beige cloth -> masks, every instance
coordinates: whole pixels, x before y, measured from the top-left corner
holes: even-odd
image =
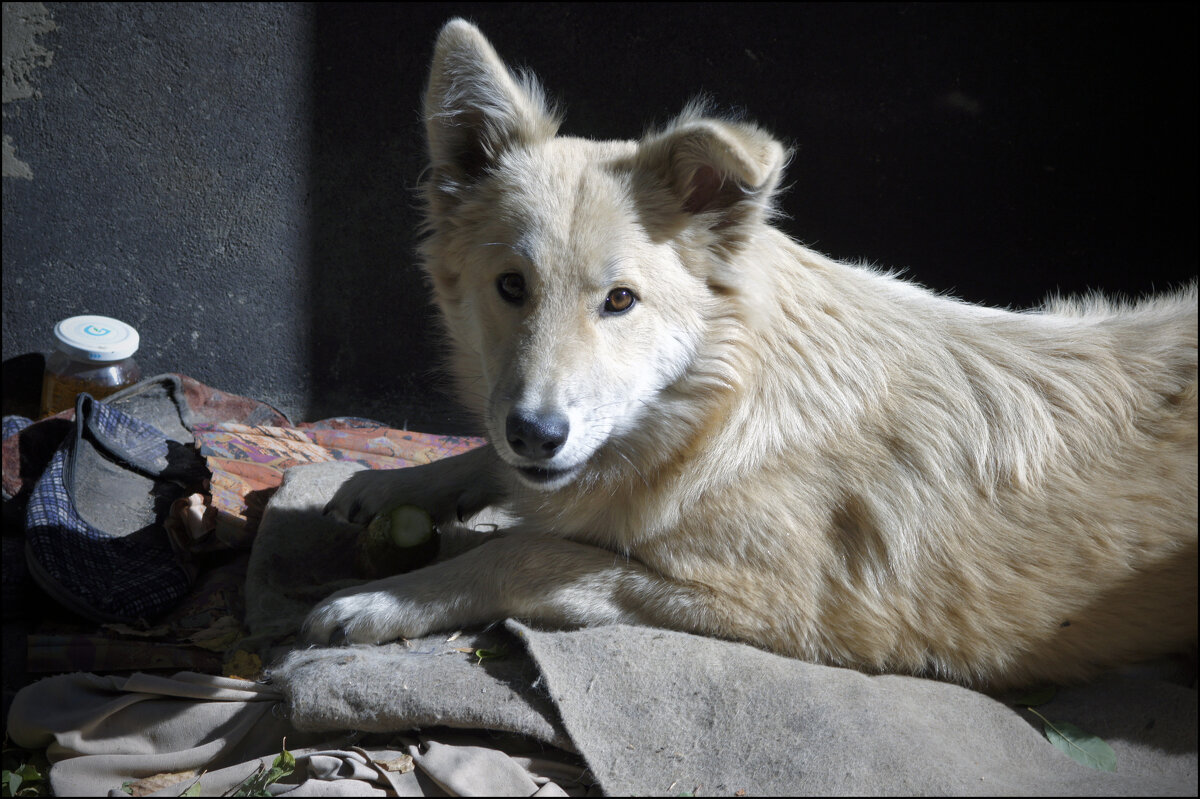
[[[382,737],[353,732],[304,733],[287,721],[281,693],[273,687],[243,681],[186,672],[167,678],[141,674],[128,678],[80,673],[47,678],[19,692],[10,712],[9,733],[14,743],[31,749],[48,748],[51,790],[58,796],[127,796],[120,787],[130,781],[156,778],[160,791],[148,795],[176,796],[199,778],[202,796],[220,795],[271,763],[284,744],[296,759],[296,770],[271,790],[290,796],[464,796],[586,796],[592,783],[582,767],[520,737],[440,730]],[[401,763],[410,756],[409,771],[389,770],[388,765]]]

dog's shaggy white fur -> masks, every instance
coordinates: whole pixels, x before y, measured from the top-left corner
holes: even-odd
[[[451,560],[335,595],[315,610],[306,626],[311,639],[375,642],[516,615],[556,626],[631,621],[747,641],[782,654],[872,671],[900,671],[992,687],[1081,679],[1116,664],[1195,647],[1197,615],[1197,286],[1134,304],[1060,299],[1035,312],[1017,313],[969,305],[869,268],[836,262],[803,247],[769,225],[769,210],[787,156],[784,147],[754,125],[707,118],[698,107],[638,142],[602,142],[563,138],[534,81],[514,78],[475,27],[453,20],[438,39],[426,103],[431,161],[425,263],[451,340],[459,386],[489,427],[490,447],[413,470],[355,475],[334,498],[330,508],[360,523],[398,503],[421,503],[441,519],[501,502],[519,519],[510,532]]]

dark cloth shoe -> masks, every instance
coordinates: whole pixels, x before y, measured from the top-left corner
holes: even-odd
[[[200,476],[193,448],[169,439],[162,430],[82,393],[77,399],[73,427],[34,486],[26,510],[26,560],[34,580],[55,600],[77,613],[95,621],[131,623],[150,620],[168,610],[187,593],[192,574],[172,548],[163,524],[172,501],[185,493],[186,485]]]

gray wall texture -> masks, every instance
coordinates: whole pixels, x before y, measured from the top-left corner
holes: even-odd
[[[474,430],[438,381],[438,330],[414,256],[418,215],[415,188],[424,162],[419,103],[434,35],[445,20],[459,14],[478,22],[509,63],[531,68],[568,110],[564,133],[629,139],[674,114],[699,91],[765,125],[795,148],[784,205],[788,233],[828,254],[902,268],[922,283],[978,302],[1026,307],[1052,291],[1148,292],[1193,278],[1197,261],[1197,60],[1195,7],[1151,5],[883,5],[413,4],[123,4],[4,3],[3,10],[3,349],[6,395],[28,353],[48,353],[55,321],[81,312],[113,315],[139,328],[144,372],[179,371],[219,388],[269,401],[299,420],[356,414],[436,433]]]

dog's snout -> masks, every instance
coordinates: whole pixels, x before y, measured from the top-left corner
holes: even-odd
[[[558,453],[567,441],[569,430],[569,420],[565,415],[558,413],[541,414],[514,408],[508,415],[506,421],[506,439],[513,452],[519,456],[540,460],[548,460]]]

